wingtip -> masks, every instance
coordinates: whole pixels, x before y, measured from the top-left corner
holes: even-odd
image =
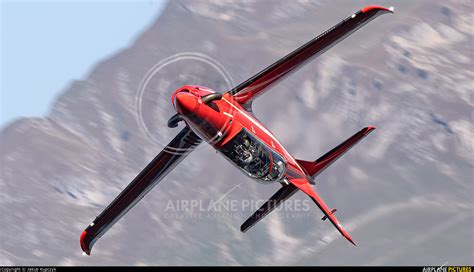
[[[251,226],[248,226],[245,221],[244,224],[243,223],[240,227],[240,231],[243,233],[246,233],[247,231]]]
[[[374,126],[369,126],[365,127],[360,131],[364,133],[364,135],[366,135],[370,133],[377,128]]]
[[[383,11],[393,13],[394,11],[394,7],[392,6],[388,8],[380,6],[374,5],[370,5],[372,6],[367,6],[361,9],[361,12],[366,13],[372,11]]]
[[[356,244],[351,237],[347,234],[346,236],[345,234],[345,238],[351,243],[355,246],[358,246]]]
[[[81,248],[85,254],[89,255],[90,256],[91,249],[90,248],[90,244],[86,243],[86,238],[88,234],[86,230],[84,230],[81,234],[80,238],[80,242]]]

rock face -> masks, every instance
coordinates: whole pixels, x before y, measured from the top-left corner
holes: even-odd
[[[473,104],[473,4],[469,1],[422,1],[397,3],[395,14],[380,17],[267,93],[254,103],[254,112],[298,159],[314,159],[366,125],[375,125],[378,129],[318,177],[316,188],[329,206],[338,208],[338,217],[358,244],[355,248],[342,238],[327,221],[320,221],[322,213],[309,201],[309,209],[292,210],[288,208],[275,211],[246,234],[240,233],[239,226],[256,207],[242,204],[268,198],[279,186],[257,184],[244,176],[208,146],[203,145],[189,156],[96,244],[90,257],[83,257],[79,245],[79,234],[179,130],[166,128],[166,121],[174,113],[168,95],[183,84],[199,84],[224,92],[229,84],[218,68],[222,66],[237,84],[365,5],[366,1],[346,1],[339,3],[324,1],[170,1],[161,16],[128,48],[97,64],[85,79],[72,82],[59,97],[47,117],[20,119],[4,128],[1,137],[0,222],[0,265],[443,265],[471,265],[474,254],[472,111]],[[184,52],[213,57],[208,63],[199,57],[176,58],[159,69],[149,70],[168,57]],[[235,207],[209,210],[205,204],[219,199],[223,203],[236,203]],[[305,208],[307,197],[298,192],[290,203],[302,202]],[[146,85],[141,84],[149,71],[156,71]],[[193,200],[203,206],[178,206]],[[144,91],[139,101],[140,85]]]

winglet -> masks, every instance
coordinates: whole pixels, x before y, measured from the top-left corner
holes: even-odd
[[[91,243],[90,243],[88,238],[88,234],[86,230],[84,230],[81,234],[80,238],[80,242],[81,248],[85,254],[90,255],[91,249]]]
[[[388,8],[382,7],[383,6],[370,5],[372,6],[367,6],[361,9],[362,14],[363,13],[366,13],[372,11],[384,11],[392,13],[394,12],[394,7],[392,6]]]

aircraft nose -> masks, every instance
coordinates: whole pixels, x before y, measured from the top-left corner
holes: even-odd
[[[177,110],[180,114],[187,115],[191,114],[195,112],[196,112],[198,105],[197,97],[188,93],[177,93],[175,99],[175,105]]]

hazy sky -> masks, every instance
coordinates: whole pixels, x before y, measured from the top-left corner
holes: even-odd
[[[84,78],[96,62],[107,57],[132,42],[138,34],[154,21],[166,2],[165,0],[115,1],[108,0],[52,1],[8,1],[0,0],[1,66],[0,71],[1,101],[1,113],[0,126],[3,127],[8,123],[21,116],[43,116],[48,113],[51,104],[59,93],[67,87],[71,80]]]

